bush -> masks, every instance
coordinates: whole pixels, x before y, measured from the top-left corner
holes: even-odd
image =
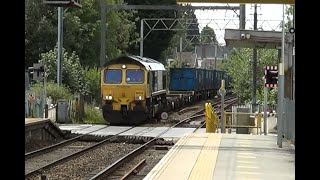
[[[68,88],[62,85],[63,86],[58,86],[58,84],[52,82],[48,82],[47,85],[47,97],[51,97],[52,101],[52,104],[55,104],[58,99],[70,99],[72,98],[72,94]],[[31,87],[31,90],[37,94],[41,92],[43,89],[42,83],[39,83],[39,82],[35,84]]]
[[[99,103],[98,102],[100,96],[99,94],[100,84],[100,72],[98,68],[96,67],[91,68],[87,67],[84,68],[84,73],[86,81],[87,85],[88,83],[89,93],[95,103]]]
[[[84,72],[82,67],[80,63],[80,60],[78,56],[75,52],[69,53],[64,50],[62,78],[62,83],[66,85],[73,93],[75,92],[79,92],[85,96],[88,92],[88,87],[86,83]],[[57,80],[57,47],[55,47],[54,50],[50,50],[49,52],[41,54],[41,60],[39,60],[39,63],[43,64],[46,66],[47,70],[48,80],[50,80],[56,82]]]
[[[85,114],[83,120],[84,123],[91,124],[106,124],[106,122],[103,117],[102,114],[102,112],[98,109],[96,109],[93,105],[87,104],[86,103],[84,107],[85,111]]]

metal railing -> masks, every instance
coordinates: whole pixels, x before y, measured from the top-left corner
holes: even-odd
[[[262,113],[254,113],[236,112],[224,112],[225,116],[224,117],[224,127],[231,129],[232,128],[256,128],[257,130],[257,134],[261,134],[261,130],[262,126],[261,127],[262,117]],[[247,115],[247,122],[239,122],[238,114],[239,115]]]

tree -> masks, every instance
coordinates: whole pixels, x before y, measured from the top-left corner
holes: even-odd
[[[70,55],[69,53],[64,51],[63,64],[62,78],[63,84],[65,84],[73,93],[75,92],[79,92],[82,94],[88,94],[89,90],[85,77],[78,55],[77,56],[74,50]],[[57,82],[57,48],[53,49],[55,50],[50,50],[49,52],[41,54],[41,58],[38,63],[44,64],[47,68],[48,81],[52,81]]]
[[[201,43],[205,44],[209,44],[215,43],[219,42],[217,41],[215,32],[212,28],[207,25],[202,29],[202,30],[200,34],[201,36]]]
[[[200,43],[199,39],[197,38],[200,34],[198,21],[195,14],[193,9],[189,9],[191,10],[182,11],[178,11],[177,14],[177,18],[180,19],[186,19],[181,21],[180,21],[184,27],[189,27],[187,28],[189,29],[176,31],[169,44],[169,47],[161,54],[164,60],[170,58],[174,59],[175,58],[173,55],[176,49],[180,52],[180,38],[182,38],[182,46],[182,50],[186,52],[190,52],[194,51],[195,46]],[[181,28],[181,24],[176,24],[176,28]],[[191,6],[189,3],[187,6]]]
[[[166,50],[169,45],[169,43],[175,32],[171,31],[152,31],[144,41],[144,56],[152,58],[161,62],[165,63],[165,60],[161,54],[164,50]],[[176,11],[172,10],[173,11],[165,10],[139,10],[135,16],[136,32],[140,35],[141,19],[146,18],[175,18]],[[133,5],[176,5],[176,0],[160,0],[156,1],[150,0],[125,0],[128,4]],[[129,53],[139,55],[139,44],[131,44],[128,50]],[[148,26],[144,25],[144,30],[148,29]],[[151,26],[156,22],[150,22]]]
[[[95,102],[98,103],[99,97],[100,97],[99,93],[100,85],[100,73],[99,68],[95,67],[91,68],[89,67],[85,67],[84,70],[85,80],[87,84],[89,89],[89,93]]]
[[[75,51],[79,56],[81,64],[88,66],[99,66],[100,46],[100,4],[98,0],[81,0],[82,8],[64,8],[64,14],[63,23],[64,27],[63,46],[67,52],[71,52]],[[57,18],[57,7],[53,7],[48,5],[43,4],[43,0],[26,0],[25,5],[25,67],[32,66],[40,57],[40,53],[45,53],[53,49],[57,44],[57,27],[58,23]],[[108,57],[112,58],[121,54],[126,53],[129,45],[137,41],[137,37],[135,33],[135,24],[131,20],[134,12],[130,11],[108,11],[107,16],[107,41],[106,52]],[[109,4],[114,4],[117,0],[107,0]],[[117,1],[117,3],[124,3],[121,1]]]
[[[187,62],[188,61],[183,60],[179,61],[177,60],[173,62],[172,62],[169,67],[170,68],[181,68],[190,67]]]
[[[222,64],[222,69],[226,71],[232,77],[232,81],[233,91],[238,95],[240,104],[248,103],[251,101],[252,85],[252,72],[251,68],[252,50],[247,48],[244,48],[233,51],[228,57],[226,63]],[[263,103],[263,87],[264,87],[262,78],[264,75],[264,66],[269,65],[276,65],[278,61],[278,54],[277,50],[273,49],[258,49],[258,53],[257,78],[257,96],[258,100],[257,103]],[[269,98],[269,102],[276,102],[275,96]]]
[[[81,9],[75,8],[70,8],[65,13],[64,27],[65,26],[64,46],[68,52],[75,51],[79,56],[82,65],[92,67],[99,66],[100,52],[100,4],[100,0],[81,0],[82,7]],[[130,20],[133,16],[134,12],[130,11],[107,11],[106,40],[106,56],[110,59],[126,53],[126,50],[131,43],[137,41],[137,34],[135,34],[135,24]],[[107,0],[107,4],[123,4],[123,1]]]
[[[200,40],[194,36],[199,36],[200,34],[198,19],[197,19],[195,14],[195,10],[191,9],[190,10],[184,11],[182,17],[183,18],[191,20],[191,22],[189,26],[188,25],[188,30],[186,30],[186,33],[187,37],[186,37],[190,42],[191,40],[191,48],[193,49],[189,49],[189,51],[193,51],[195,46],[200,43]],[[191,4],[186,5],[189,6],[191,6]],[[188,46],[187,49],[186,51],[188,51]]]
[[[291,28],[293,27],[293,16],[292,18],[294,10],[294,5],[290,5],[287,9],[286,7],[285,15],[287,16],[287,24],[286,22],[285,27],[286,31],[287,31]]]
[[[48,6],[44,5],[42,0],[26,0],[25,3],[25,66],[26,68],[30,66],[34,63],[40,58],[40,53],[47,52],[55,46],[57,41],[57,34],[56,29],[57,19],[57,8],[51,7],[53,6]]]

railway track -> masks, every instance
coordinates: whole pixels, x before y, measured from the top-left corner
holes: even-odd
[[[109,179],[125,179],[129,178],[130,175],[137,173],[137,168],[138,170],[143,163],[144,162],[142,162],[145,156],[143,155],[150,147],[154,145],[156,140],[160,138],[163,134],[167,132],[171,129],[185,122],[201,116],[203,116],[204,109],[202,109],[195,112],[191,116],[180,121],[159,134],[159,135],[147,142],[137,148],[119,159],[111,165],[102,170],[90,178],[90,180]],[[132,167],[132,169],[128,170],[126,168],[122,168],[125,163],[130,164],[129,167]],[[200,124],[194,131],[194,132],[203,126],[203,124]]]
[[[148,174],[145,172],[140,174],[139,171],[144,166],[148,166],[146,163],[146,154],[150,154],[150,151],[154,151],[155,148],[150,148],[154,140],[160,137],[162,133],[156,137],[125,156],[118,160],[114,164],[103,170],[91,178],[89,180],[108,179],[144,179],[142,178]],[[184,119],[179,122],[171,127],[170,128],[176,127],[182,124],[190,121],[204,116],[204,108],[203,108],[193,113],[190,117]],[[234,96],[226,98],[225,103],[226,107],[230,106],[238,101]],[[205,125],[205,120],[202,120],[197,126],[193,132],[197,131]],[[149,162],[148,164],[150,164],[147,172],[149,172],[155,164]],[[221,103],[218,101],[212,104],[216,108]],[[167,148],[168,151],[167,145],[162,148]],[[165,155],[161,156],[162,157]]]
[[[193,111],[190,116],[178,122],[164,131],[154,138],[145,138],[146,143],[141,145],[135,144],[112,143],[118,136],[120,134],[133,128],[128,129],[117,134],[97,142],[82,142],[78,140],[83,137],[89,134],[102,129],[103,128],[84,134],[45,148],[25,154],[26,166],[25,179],[38,179],[36,175],[40,175],[48,177],[51,179],[103,179],[107,177],[110,179],[126,179],[134,174],[137,178],[144,175],[137,175],[140,169],[145,165],[150,167],[150,171],[153,167],[160,159],[153,160],[154,164],[146,165],[146,160],[150,163],[150,156],[145,154],[156,154],[160,152],[164,156],[167,151],[169,146],[165,142],[163,146],[156,146],[164,148],[160,151],[155,148],[149,148],[157,143],[156,142],[160,140],[162,135],[174,127],[177,127],[197,119],[202,118],[194,132],[205,125],[203,103],[201,109],[194,109],[190,110]],[[236,100],[226,98],[226,108],[230,99],[230,104]],[[79,166],[78,171],[73,168],[69,168],[75,165]],[[212,105],[217,106],[220,102],[216,101]],[[74,172],[69,175],[66,175],[68,170]],[[125,168],[123,164],[127,162],[129,162]]]
[[[66,146],[73,143],[78,141],[82,138],[88,135],[89,134],[103,129],[107,127],[103,127],[96,130],[92,131],[91,131],[85,134],[79,135],[70,139],[68,139],[58,143],[45,147],[31,152],[25,153],[25,160],[27,160],[34,157],[39,156],[43,154],[48,153],[64,146]]]
[[[81,135],[69,140],[64,143],[55,145],[54,147],[49,147],[40,151],[35,152],[29,154],[33,154],[33,156],[29,155],[25,162],[25,178],[27,179],[37,174],[42,174],[45,170],[53,167],[59,164],[61,164],[67,161],[75,158],[94,149],[109,143],[116,138],[122,133],[123,133],[135,127],[133,127],[126,130],[120,132],[112,136],[98,142],[93,142],[87,143],[81,142],[77,142],[79,138],[88,134]],[[62,150],[61,147],[65,147]],[[49,151],[49,153],[45,152]]]

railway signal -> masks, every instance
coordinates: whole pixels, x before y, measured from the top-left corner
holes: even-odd
[[[38,63],[34,63],[33,66],[34,67],[29,67],[28,70],[29,68],[29,72],[33,81],[42,81],[44,76],[45,70],[45,69],[44,65]]]
[[[268,107],[267,104],[268,96],[268,89],[266,88],[274,88],[278,86],[278,67],[276,66],[265,66],[264,81],[264,135],[267,135],[267,112],[266,112]]]
[[[278,70],[277,66],[265,66],[265,74],[264,72],[265,78],[264,77],[265,84],[264,82],[265,87],[274,88],[278,86]]]

